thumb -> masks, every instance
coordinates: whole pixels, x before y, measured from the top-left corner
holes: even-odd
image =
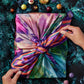
[[[17,81],[21,74],[21,71],[18,71],[13,78],[13,80],[17,82]]]
[[[72,37],[71,33],[70,33],[66,31],[61,31],[59,32],[69,38],[71,38]]]

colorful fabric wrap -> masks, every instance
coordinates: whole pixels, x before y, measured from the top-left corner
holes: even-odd
[[[22,76],[24,76],[28,78],[61,78],[66,77],[66,58],[68,49],[67,44],[67,38],[63,35],[59,33],[59,30],[63,27],[67,25],[70,25],[71,21],[71,17],[64,13],[29,13],[27,14],[16,14],[16,19],[15,17],[16,25],[16,29],[14,45],[15,45],[15,56],[11,64],[11,66],[14,70],[15,69],[19,68],[22,72]]]

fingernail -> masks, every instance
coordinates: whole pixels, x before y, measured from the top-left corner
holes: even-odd
[[[18,70],[18,74],[21,74],[23,72],[19,71]]]
[[[64,34],[65,34],[65,31],[62,31],[59,33]]]

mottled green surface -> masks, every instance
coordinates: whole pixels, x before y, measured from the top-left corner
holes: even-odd
[[[20,13],[35,12],[32,9],[32,5],[29,5],[27,2],[27,0],[0,0],[0,84],[1,84],[1,78],[10,68],[11,61],[14,57],[14,52],[13,45],[15,29],[15,23],[14,18],[15,20],[15,15],[16,13]],[[73,12],[74,16],[72,20],[72,23],[71,24],[75,26],[79,26],[82,30],[83,32],[84,30],[84,0],[73,0],[75,1],[71,0],[51,0],[48,5],[43,5],[38,2],[38,0],[35,0],[35,4],[33,5],[38,5],[39,7],[38,12],[46,12],[45,8],[48,6],[51,6],[53,10],[51,11],[54,12],[67,12],[71,10]],[[68,39],[68,44],[69,50],[67,58],[67,78],[70,82],[70,84],[84,84],[84,51],[78,46],[73,43],[69,40]],[[62,84],[62,83],[64,79],[35,79],[31,80],[31,79],[20,78],[18,82],[18,84]],[[20,7],[22,3],[26,3],[28,7],[28,9],[24,11],[21,10]],[[57,10],[56,8],[56,4],[57,4],[60,3],[63,5],[63,9],[61,10]],[[73,77],[75,78],[69,78],[68,75],[71,72],[73,72],[75,76]],[[16,9],[14,13],[10,13],[10,8],[13,7]]]

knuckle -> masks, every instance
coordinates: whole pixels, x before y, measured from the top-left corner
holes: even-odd
[[[17,81],[14,79],[12,79],[13,84],[16,84]]]
[[[11,69],[10,69],[9,72],[13,70]]]
[[[81,28],[77,27],[75,28],[79,29]]]
[[[67,35],[67,32],[65,32],[64,35]]]
[[[11,72],[15,70],[11,69],[8,71]]]
[[[65,27],[69,27],[69,25],[68,25]]]
[[[2,78],[2,80],[6,79],[8,78],[4,75]]]

